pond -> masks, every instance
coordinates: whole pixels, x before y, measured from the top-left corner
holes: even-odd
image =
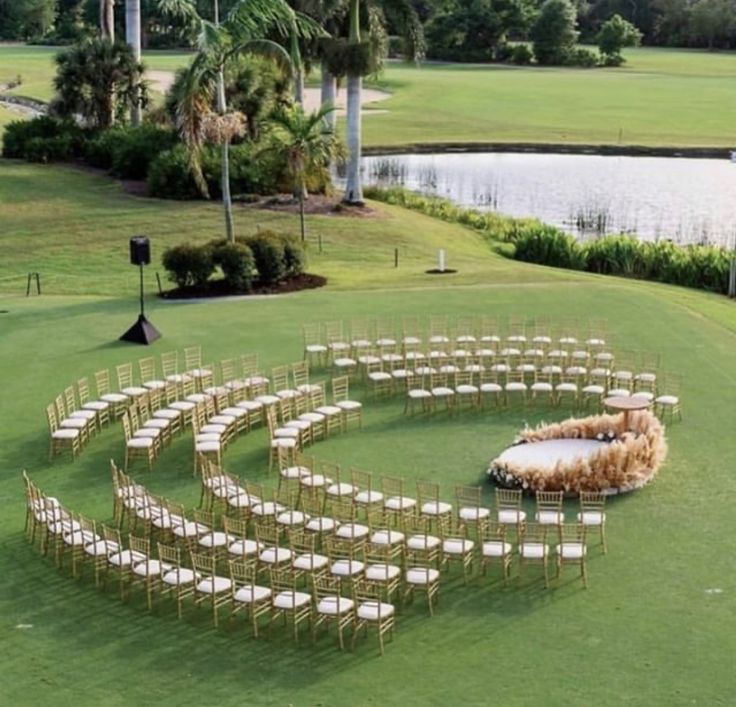
[[[514,216],[531,216],[564,229],[583,240],[610,233],[634,233],[644,240],[668,239],[680,244],[705,243],[732,246],[736,229],[736,164],[724,159],[608,156],[583,154],[510,153],[491,153],[414,154],[364,157],[364,183],[384,186],[398,185],[424,193],[445,197],[464,207],[487,209]]]

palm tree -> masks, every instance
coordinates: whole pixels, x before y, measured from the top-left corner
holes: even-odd
[[[360,167],[361,155],[361,109],[362,77],[374,71],[380,66],[385,54],[385,46],[376,35],[387,14],[395,19],[395,24],[403,29],[412,60],[416,60],[421,56],[423,48],[423,36],[422,27],[416,12],[410,0],[363,0],[367,10],[370,37],[368,42],[363,41],[361,29],[361,0],[349,0],[348,24],[349,28],[346,52],[347,84],[347,136],[348,158],[344,202],[351,204],[363,204],[363,197]]]
[[[285,0],[240,0],[233,8],[224,22],[220,23],[218,3],[214,4],[214,23],[199,17],[193,0],[158,0],[158,7],[164,14],[181,19],[193,26],[200,26],[197,41],[198,51],[188,70],[184,93],[177,112],[177,123],[182,137],[189,148],[192,171],[203,195],[207,194],[198,161],[199,152],[206,136],[215,134],[221,147],[221,186],[226,236],[229,242],[234,242],[234,232],[229,171],[229,145],[232,138],[238,134],[243,125],[242,116],[227,113],[224,73],[227,64],[242,53],[253,52],[273,57],[287,66],[291,66],[289,55],[278,43],[265,39],[271,31],[286,37],[295,32],[307,35],[321,33],[320,27],[310,20],[295,13]],[[219,121],[212,118],[210,108],[214,92]]]
[[[131,48],[136,61],[140,63],[141,57],[141,0],[126,0],[126,41]],[[141,107],[139,98],[136,96],[132,102],[131,107],[131,123],[134,125],[139,125],[141,120]]]
[[[293,181],[294,191],[298,196],[299,204],[301,241],[306,239],[304,212],[304,201],[307,196],[306,179],[317,171],[327,169],[331,161],[341,154],[340,144],[334,132],[330,128],[326,118],[335,109],[331,106],[323,106],[317,111],[307,114],[299,104],[279,112],[272,118],[276,142],[275,149],[286,157],[287,169]]]
[[[114,8],[115,0],[99,0],[99,8],[100,28],[101,36],[113,43],[115,39],[114,12]]]

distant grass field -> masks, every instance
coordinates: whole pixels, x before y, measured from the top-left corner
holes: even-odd
[[[0,464],[0,613],[2,625],[0,698],[7,705],[225,704],[354,706],[499,705],[677,707],[694,704],[721,707],[733,704],[733,618],[736,611],[736,576],[733,563],[733,402],[736,391],[736,309],[726,298],[661,285],[566,272],[507,261],[494,254],[476,233],[380,204],[372,218],[310,218],[311,227],[325,232],[325,254],[310,253],[309,269],[330,275],[327,288],[278,298],[198,304],[171,304],[148,298],[148,314],[164,336],[149,349],[116,341],[136,314],[136,269],[127,264],[127,238],[140,231],[153,237],[154,263],[146,270],[149,292],[164,244],[219,235],[221,222],[215,205],[165,203],[126,196],[113,181],[68,169],[0,161],[0,209],[4,254],[0,264],[0,378],[2,385]],[[169,602],[160,601],[149,615],[140,593],[122,605],[115,590],[97,591],[89,577],[77,582],[29,549],[23,538],[23,496],[20,472],[24,467],[41,487],[73,509],[107,523],[112,513],[109,458],[122,459],[122,432],[118,424],[93,440],[77,462],[48,461],[44,405],[68,384],[99,369],[192,344],[201,344],[206,362],[257,350],[264,369],[301,358],[300,323],[359,317],[463,316],[486,315],[607,320],[612,347],[662,354],[661,369],[684,373],[684,422],[668,426],[669,461],[651,487],[608,502],[609,554],[590,553],[590,589],[583,590],[572,569],[547,592],[531,569],[522,585],[475,578],[464,588],[458,568],[443,576],[438,614],[431,619],[421,598],[400,613],[394,640],[380,659],[374,638],[360,643],[355,654],[339,652],[332,636],[295,645],[279,626],[271,639],[253,640],[240,617],[213,630],[210,613],[187,607],[182,622]],[[484,503],[493,501],[482,475],[487,461],[509,443],[522,425],[563,418],[567,411],[535,408],[405,418],[401,398],[376,404],[356,382],[350,395],[365,400],[365,427],[314,445],[315,457],[398,477],[435,479],[450,502],[454,483],[484,484]],[[191,507],[199,500],[198,484],[191,473],[191,438],[188,433],[163,454],[152,473],[134,473],[150,490]],[[228,470],[270,486],[263,430],[235,441],[224,457]],[[238,209],[237,226],[241,233],[269,223],[296,231],[296,217]],[[439,279],[423,274],[442,243],[457,274]],[[25,272],[40,269],[46,289],[41,297],[23,298]],[[404,247],[399,270],[393,269],[393,247]]]
[[[564,144],[610,144],[664,146],[731,146],[736,143],[736,52],[712,53],[703,51],[642,48],[626,51],[627,64],[616,69],[584,69],[432,64],[415,67],[391,63],[377,79],[366,82],[392,92],[393,97],[374,106],[388,112],[366,116],[363,126],[366,146],[393,146],[417,143],[473,142],[522,142]],[[47,100],[52,96],[51,84],[53,48],[0,46],[0,82],[21,75],[24,83],[13,92]],[[143,59],[151,69],[173,70],[186,61],[186,55],[168,52],[147,52]]]

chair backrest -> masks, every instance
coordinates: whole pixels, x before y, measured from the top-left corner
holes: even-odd
[[[332,462],[322,461],[320,464],[320,473],[324,476],[330,479],[335,483],[340,483],[341,479],[341,469],[340,465]]]
[[[606,495],[600,492],[581,491],[579,495],[579,500],[581,511],[603,511],[606,503]]]
[[[76,409],[76,398],[74,388],[73,386],[67,386],[64,391],[64,396],[67,413],[68,415]]]
[[[333,518],[342,522],[352,522],[355,520],[357,511],[353,502],[344,500],[334,500],[330,505],[330,513]]]
[[[236,363],[234,358],[220,360],[220,364],[221,380],[223,384],[236,380]]]
[[[507,525],[494,520],[489,520],[484,523],[482,527],[483,540],[494,541],[505,541],[507,530]]]
[[[456,337],[467,336],[476,336],[476,325],[475,318],[471,316],[462,316],[457,318],[455,330]]]
[[[58,428],[58,419],[56,410],[54,404],[48,404],[46,407],[46,411],[47,419],[51,433],[55,432]]]
[[[561,511],[563,502],[563,491],[538,491],[535,493],[537,510],[542,511]]]
[[[319,345],[323,343],[321,335],[320,325],[316,323],[302,323],[302,330],[304,342],[304,346]]]
[[[272,368],[271,375],[272,383],[274,391],[281,391],[289,389],[289,368],[287,365],[283,365]]]
[[[124,432],[124,436],[126,443],[132,436],[130,415],[127,410],[122,416],[122,423]]]
[[[160,357],[162,370],[164,375],[164,377],[178,374],[178,352],[176,351],[163,352]]]
[[[291,364],[291,371],[294,387],[298,389],[299,386],[308,385],[309,381],[309,365],[306,359]]]
[[[56,410],[57,415],[59,420],[62,420],[66,418],[66,405],[62,394],[56,396],[54,403]]]
[[[472,385],[473,379],[473,373],[470,371],[460,370],[455,372],[454,377],[454,382],[456,387],[460,385]]]
[[[148,357],[139,359],[138,363],[140,378],[142,383],[155,379],[155,359],[152,357]]]
[[[351,560],[355,559],[356,553],[359,552],[355,543],[348,539],[340,538],[333,536],[327,536],[324,541],[325,550],[331,561],[342,559],[347,559]]]
[[[240,539],[245,539],[247,536],[247,532],[248,522],[242,519],[223,516],[222,520],[225,533]]]
[[[440,489],[438,483],[425,480],[417,480],[416,483],[418,505],[421,507],[423,503],[430,501],[438,502],[440,499]]]
[[[86,377],[82,377],[77,382],[77,393],[81,407],[90,400],[90,395],[88,381]]]
[[[194,571],[203,575],[203,577],[213,577],[216,573],[216,557],[198,553],[191,553],[191,564]]]
[[[381,487],[382,491],[386,497],[399,497],[404,496],[404,482],[403,478],[387,476],[381,476]]]
[[[330,321],[323,323],[323,329],[327,343],[344,343],[345,341],[344,330],[342,321]]]
[[[429,337],[446,337],[448,334],[448,317],[444,316],[432,315],[429,320]]]
[[[201,509],[196,509],[193,511],[193,515],[195,522],[199,523],[206,526],[214,531],[214,514],[210,511],[205,510]]]
[[[537,543],[546,544],[550,526],[545,524],[533,523],[527,523],[519,527],[519,544],[530,543]]]
[[[522,494],[521,490],[496,488],[495,493],[495,499],[497,510],[509,510],[521,510]]]
[[[481,488],[478,486],[455,485],[455,493],[458,509],[463,507],[470,508],[481,508]]]
[[[118,529],[105,524],[101,524],[102,536],[106,545],[108,553],[116,552],[122,550],[122,544],[120,532]]]
[[[271,547],[277,547],[279,544],[279,530],[274,527],[262,524],[258,524],[255,529],[256,539],[265,545]]]
[[[339,578],[327,576],[316,576],[312,578],[313,595],[316,601],[324,597],[333,596],[339,596],[341,593],[341,582]]]
[[[257,579],[256,572],[256,568],[252,565],[243,560],[231,559],[229,563],[230,576],[233,584],[233,591],[235,592],[239,586],[248,585],[254,585]]]
[[[560,543],[574,543],[585,544],[585,535],[586,529],[584,525],[579,523],[567,523],[561,525],[557,528]]]
[[[150,539],[140,537],[130,534],[128,539],[129,547],[132,552],[139,553],[146,556],[147,560],[150,560]]]
[[[347,376],[332,377],[331,385],[333,402],[339,402],[348,400],[349,390],[349,380]]]
[[[271,568],[269,574],[273,593],[287,591],[296,592],[297,586],[297,574],[290,569],[275,569]]]
[[[159,542],[157,546],[158,559],[162,562],[175,567],[181,567],[182,563],[181,558],[181,548],[170,546]]]
[[[133,386],[133,380],[132,363],[124,363],[116,366],[116,369],[119,389]]]
[[[351,338],[352,342],[372,342],[374,338],[371,334],[371,322],[366,318],[355,318],[351,320],[350,328],[351,330]]]
[[[255,375],[259,373],[259,357],[258,353],[247,353],[240,356],[241,373],[243,378],[247,378]]]
[[[317,539],[315,535],[303,531],[291,530],[288,534],[289,545],[295,554],[308,554],[313,555],[315,552]]]
[[[106,369],[95,372],[95,382],[98,397],[110,393],[109,371]]]
[[[201,367],[202,363],[201,346],[197,345],[196,346],[192,346],[184,348],[184,355],[185,369],[188,371]]]

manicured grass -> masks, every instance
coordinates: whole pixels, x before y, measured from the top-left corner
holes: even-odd
[[[736,310],[725,299],[675,288],[592,276],[582,277],[498,259],[472,232],[382,206],[374,219],[322,219],[331,234],[324,260],[313,259],[316,271],[331,273],[332,282],[326,289],[273,299],[188,305],[149,302],[150,315],[165,337],[145,351],[115,340],[134,318],[135,269],[124,265],[126,236],[140,230],[151,232],[155,247],[200,232],[203,238],[220,229],[214,206],[163,204],[124,197],[114,183],[68,170],[1,163],[0,202],[10,219],[2,275],[38,267],[62,274],[48,290],[71,292],[71,276],[82,267],[81,288],[115,297],[51,295],[25,300],[3,281],[1,357],[3,389],[0,494],[4,502],[0,523],[0,614],[5,618],[2,695],[8,704],[125,704],[157,701],[164,704],[426,705],[430,704],[505,705],[726,705],[732,703],[734,579],[731,563],[734,482],[730,423],[736,382]],[[77,462],[48,462],[43,406],[67,384],[100,368],[200,342],[207,362],[248,351],[259,351],[265,368],[301,358],[301,322],[369,316],[396,317],[435,314],[607,318],[614,348],[662,352],[662,368],[685,373],[684,422],[669,427],[669,460],[652,486],[609,503],[609,555],[590,555],[590,589],[584,591],[571,569],[555,589],[545,592],[531,571],[522,586],[475,579],[464,588],[457,569],[443,579],[439,611],[431,620],[421,599],[400,614],[395,639],[380,660],[374,640],[360,643],[355,655],[338,651],[331,637],[295,646],[278,627],[270,640],[253,640],[240,620],[213,630],[209,613],[188,608],[181,623],[169,603],[161,602],[150,616],[140,595],[121,605],[114,590],[97,592],[89,578],[77,582],[29,549],[23,538],[22,467],[44,489],[75,510],[106,522],[111,512],[108,458],[121,459],[122,433],[118,425],[94,439]],[[364,429],[317,444],[312,451],[319,458],[389,474],[438,480],[448,501],[455,483],[482,483],[485,463],[511,441],[518,427],[564,416],[562,411],[524,410],[406,419],[399,401],[366,402]],[[191,438],[187,434],[161,457],[154,472],[135,475],[153,491],[193,507],[199,487],[191,475]],[[263,430],[234,443],[225,455],[228,470],[269,484]],[[461,250],[460,271],[453,282],[421,276],[419,263],[447,238]],[[418,257],[410,272],[394,273],[382,257],[402,230]],[[286,219],[291,217],[239,212],[239,227]],[[365,400],[364,390],[355,385],[352,395]]]
[[[388,112],[366,116],[364,123],[364,138],[366,146],[393,146],[413,143],[476,142],[522,142],[564,144],[574,143],[664,146],[732,146],[736,140],[731,117],[736,110],[736,53],[711,53],[703,51],[642,48],[626,51],[627,64],[615,69],[585,69],[426,64],[418,68],[392,63],[374,83],[396,95],[374,106]],[[53,47],[0,47],[0,82],[21,74],[25,83],[13,92],[48,100],[51,96]],[[146,52],[144,60],[151,69],[173,70],[186,61],[186,55],[174,52]]]

